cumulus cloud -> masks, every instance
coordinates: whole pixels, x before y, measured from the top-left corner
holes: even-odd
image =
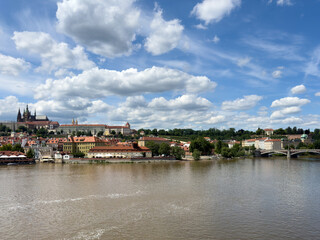
[[[84,46],[93,53],[109,57],[113,57],[130,54],[133,48],[132,42],[135,40],[136,34],[139,24],[140,11],[136,8],[133,5],[134,0],[123,0],[119,1],[115,0],[106,1],[94,0],[64,0],[58,3],[58,9],[56,14],[58,21],[57,28],[60,32],[65,34]]]
[[[171,109],[189,110],[204,111],[208,110],[211,106],[211,102],[204,98],[195,96],[196,95],[182,95],[182,96],[172,100],[166,100],[165,98],[161,97],[153,99],[149,104],[148,107],[150,107],[157,110],[164,111]]]
[[[298,85],[294,87],[290,90],[292,94],[302,94],[306,92],[306,87],[303,85]]]
[[[162,16],[162,11],[160,8],[155,14],[154,18],[151,23],[151,33],[146,40],[145,45],[146,50],[154,55],[159,55],[167,52],[175,48],[178,44],[181,38],[182,33],[184,28],[180,23],[179,19],[175,19],[170,21],[165,21]]]
[[[226,121],[225,117],[221,115],[217,115],[210,111],[211,103],[207,99],[193,95],[183,95],[179,97],[171,99],[166,99],[162,97],[151,99],[153,100],[148,101],[142,96],[127,97],[126,101],[109,112],[109,115],[113,121],[130,121],[136,126],[140,127],[159,128],[168,128],[181,127],[199,124],[218,124]]]
[[[30,64],[24,60],[20,58],[12,58],[14,57],[4,55],[0,53],[0,73],[2,74],[9,75],[18,76],[21,72],[26,71],[30,68]]]
[[[256,106],[261,99],[262,101],[262,97],[260,96],[254,95],[250,95],[248,96],[243,96],[245,97],[241,99],[239,98],[233,101],[224,101],[222,104],[222,110],[231,111],[248,110]]]
[[[315,93],[315,96],[320,96],[320,92],[316,92],[318,93]]]
[[[271,107],[285,107],[298,106],[302,106],[306,104],[310,103],[310,100],[306,99],[301,99],[297,97],[287,97],[283,98],[276,100],[272,102]]]
[[[218,22],[225,16],[230,14],[233,9],[241,5],[241,0],[204,0],[203,2],[199,3],[196,4],[191,13],[191,14],[196,16],[199,19],[205,21],[206,26],[207,25],[212,22]]]
[[[25,107],[25,103],[19,102],[18,98],[15,96],[8,96],[0,100],[0,117],[2,120],[8,120],[10,119],[15,118],[19,108]],[[4,117],[6,117],[8,118],[4,119]]]
[[[14,32],[13,39],[15,43],[18,50],[24,50],[32,54],[40,55],[42,64],[38,69],[40,71],[50,71],[56,70],[60,68],[67,69],[75,69],[82,70],[89,69],[95,66],[93,62],[89,60],[84,50],[81,46],[77,46],[71,50],[66,43],[57,43],[49,34],[41,32]]]
[[[214,89],[217,84],[204,76],[193,76],[181,71],[168,68],[152,67],[139,72],[137,69],[129,69],[121,71],[94,68],[86,71],[76,76],[56,80],[48,79],[46,83],[37,87],[35,97],[38,99],[44,99],[51,98],[62,99],[68,96],[76,96],[88,98],[98,98],[113,95],[119,95],[123,96],[138,95],[146,93],[157,93],[169,91],[185,91],[189,93],[195,93]]]
[[[301,110],[301,108],[296,106],[292,106],[294,107],[287,107],[280,110],[275,111],[272,113],[270,118],[273,119],[285,118],[287,115],[291,114],[295,114],[300,112]]]

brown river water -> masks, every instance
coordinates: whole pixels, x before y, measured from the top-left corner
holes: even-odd
[[[0,239],[66,239],[70,240],[87,239],[223,239],[251,240],[270,239],[320,239],[320,159],[297,159],[289,161],[283,158],[274,159],[249,159],[233,161],[174,162],[94,165],[64,164],[41,164],[22,166],[0,166]]]

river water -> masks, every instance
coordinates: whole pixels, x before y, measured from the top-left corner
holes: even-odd
[[[105,165],[41,164],[22,166],[0,166],[0,239],[150,239],[236,239],[240,240],[275,239],[320,239],[320,161],[309,159],[288,161],[282,157],[278,159],[249,159],[225,162],[182,162],[160,163],[110,164]]]

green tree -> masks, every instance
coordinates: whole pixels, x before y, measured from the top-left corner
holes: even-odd
[[[164,155],[166,156],[170,155],[170,148],[169,144],[165,143],[161,143],[159,147],[159,150],[158,151],[160,155]]]
[[[103,135],[103,131],[99,131],[97,134],[98,137],[101,137]]]
[[[313,144],[315,149],[320,149],[320,140],[316,140]]]
[[[154,157],[154,155],[158,155],[159,153],[159,144],[156,143],[152,141],[148,141],[147,143],[146,141],[146,147],[148,147],[151,151],[153,155]]]
[[[197,138],[191,142],[190,147],[190,151],[193,152],[195,151],[193,150],[197,150],[204,154],[210,154],[212,150],[212,147],[210,143],[202,137],[199,137]]]
[[[1,147],[0,148],[1,151],[12,151],[12,145],[10,144],[6,144]]]
[[[34,158],[34,153],[33,149],[29,148],[29,149],[26,154],[26,157],[29,158]]]
[[[171,147],[171,155],[173,155],[177,160],[181,160],[183,156],[184,158],[185,156],[185,151],[181,148],[177,146],[173,146],[175,147]]]
[[[193,153],[192,154],[193,157],[195,161],[201,160],[200,159],[201,153],[198,149],[194,149]]]
[[[24,153],[24,150],[21,146],[21,144],[16,144],[12,147],[12,151],[16,151]]]
[[[256,130],[256,135],[264,135],[264,130],[263,130],[259,128]]]

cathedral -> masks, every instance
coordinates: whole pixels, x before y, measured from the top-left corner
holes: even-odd
[[[43,121],[48,121],[48,120],[47,116],[37,116],[35,110],[34,115],[32,115],[28,108],[28,105],[27,105],[25,110],[24,111],[22,115],[19,108],[17,118],[17,122],[26,122]]]

